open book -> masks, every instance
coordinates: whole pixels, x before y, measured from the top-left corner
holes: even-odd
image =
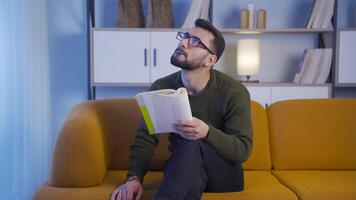
[[[165,133],[170,132],[174,132],[173,124],[180,120],[192,120],[192,115],[189,102],[187,90],[183,87],[176,90],[172,89],[165,89],[146,92],[139,93],[135,97],[138,103],[149,133],[150,134]]]

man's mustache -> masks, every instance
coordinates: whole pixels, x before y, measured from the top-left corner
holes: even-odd
[[[175,50],[175,54],[176,52],[185,56],[187,56],[187,54],[182,47],[177,47]]]

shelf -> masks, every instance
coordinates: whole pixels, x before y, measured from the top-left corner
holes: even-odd
[[[293,28],[291,29],[218,29],[224,34],[289,34],[296,33],[294,34],[307,33],[332,33],[334,29],[313,29],[297,28]],[[93,28],[93,30],[112,31],[133,31],[162,32],[172,32],[185,31],[185,29],[177,28],[121,28],[113,27],[111,28]]]
[[[356,29],[356,27],[348,27],[346,28],[339,28],[336,30],[341,31],[355,31]]]
[[[328,86],[326,87],[331,87],[331,83],[319,84],[301,84],[285,82],[266,82],[254,83],[240,82],[246,86],[264,86],[268,87],[272,86],[276,86],[281,87],[279,86],[286,87],[323,87]]]
[[[92,86],[99,87],[148,87],[152,84],[148,83],[92,83]]]
[[[337,83],[336,82],[335,87],[340,88],[356,88],[356,84],[354,83],[344,83],[340,84],[342,83]]]
[[[92,30],[101,31],[124,31],[143,32],[175,32],[182,31],[185,29],[173,28],[125,28],[109,27],[110,28],[104,27],[100,27],[102,28],[92,28]]]
[[[328,86],[326,87],[331,87],[331,85],[330,83],[320,84],[300,84],[284,82],[266,82],[254,83],[240,82],[246,86],[264,86],[268,87],[275,86],[281,87],[279,86],[286,87],[323,87]],[[152,84],[148,83],[92,83],[93,86],[100,87],[114,87],[118,86],[125,87],[148,87]]]
[[[300,38],[303,43],[297,43],[296,51],[293,49],[290,50],[296,55],[297,50],[301,52],[304,50],[302,45],[307,45],[308,48],[316,46],[322,46],[322,41],[321,34],[328,34],[328,39],[332,42],[333,56],[331,73],[334,73],[335,61],[335,48],[338,43],[335,39],[339,30],[344,29],[355,30],[356,28],[338,28],[337,19],[333,24],[334,28],[318,29],[308,29],[300,25],[299,27],[293,22],[280,26],[269,27],[266,29],[242,29],[237,27],[235,28],[218,28],[225,37],[229,37],[227,42],[231,42],[241,38],[250,38],[263,36],[273,39],[283,37],[288,36],[286,39],[289,40],[289,35],[290,37],[298,36],[295,41],[298,42]],[[259,90],[264,90],[268,87],[278,90],[288,91],[290,88],[294,92],[295,90],[302,91],[302,90],[309,91],[313,90],[313,86],[317,90],[328,90],[331,95],[335,85],[335,80],[332,79],[333,83],[317,84],[298,84],[291,82],[271,82],[249,83],[242,83],[246,86]],[[114,27],[99,27],[95,28],[88,26],[89,30],[88,33],[91,33],[104,31],[114,32],[113,35],[118,32],[128,32],[123,34],[129,35],[133,32],[141,32],[142,35],[156,35],[160,35],[165,32],[168,34],[172,34],[181,31],[186,31],[188,30],[179,27],[173,28],[121,28],[113,26]],[[102,83],[94,82],[95,81],[89,78],[90,86],[98,87],[149,87],[152,83],[141,83],[146,81],[144,80],[140,83],[141,80],[134,80],[139,83],[127,83],[127,80],[122,83]],[[284,78],[273,78],[276,81],[289,80]],[[95,19],[94,13],[90,9],[89,16],[92,14],[92,18]],[[233,51],[232,53],[224,55],[231,56],[235,56]],[[334,9],[334,15],[337,16],[337,9]],[[164,42],[160,42],[164,46],[168,45]],[[270,80],[267,76],[264,81],[268,81]],[[137,54],[143,54],[140,49]],[[298,0],[294,0],[293,3],[299,2]],[[152,59],[150,54],[147,58]],[[95,87],[94,89],[94,99],[95,97]],[[283,43],[279,45],[284,47]],[[337,5],[338,0],[334,3]],[[233,26],[224,26],[227,27],[235,27]],[[288,47],[288,43],[284,46]],[[100,81],[108,81],[104,79]],[[167,40],[172,40],[171,37]],[[309,47],[309,42],[312,44]],[[227,62],[224,65],[231,63]],[[274,41],[267,41],[272,43]],[[336,86],[337,87],[344,87],[342,86]],[[293,57],[294,60],[297,57]]]
[[[293,28],[291,29],[220,29],[221,32],[225,34],[289,34],[293,33],[297,34],[302,33],[332,33],[333,31],[333,29],[313,29],[297,28]]]

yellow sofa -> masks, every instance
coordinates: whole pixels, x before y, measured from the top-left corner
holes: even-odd
[[[285,185],[289,188],[297,195],[299,199],[308,200],[322,199],[324,200],[331,199],[356,200],[356,99],[321,99],[319,100],[312,100],[286,101],[277,103],[272,105],[267,109],[269,125],[271,159],[273,167],[272,173]]]
[[[252,102],[251,106],[254,135],[254,141],[251,157],[244,163],[245,175],[245,187],[242,192],[222,193],[204,193],[202,199],[206,200],[233,199],[262,199],[266,200],[291,199],[356,199],[356,129],[356,100],[340,99],[321,99],[319,100],[295,100],[279,102],[272,105],[266,110],[258,103]],[[129,155],[129,147],[133,140],[141,115],[135,100],[131,99],[107,99],[85,102],[76,106],[71,112],[62,126],[57,141],[53,159],[51,172],[47,181],[38,189],[33,198],[37,200],[60,199],[109,199],[111,193],[125,178]],[[169,155],[167,148],[168,143],[167,135],[160,135],[160,142],[144,182],[145,195],[143,199],[152,199],[159,186],[162,179],[162,165]]]

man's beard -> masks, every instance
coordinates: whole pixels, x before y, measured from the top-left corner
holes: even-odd
[[[176,66],[184,70],[194,70],[200,67],[201,66],[201,62],[202,60],[199,62],[188,62],[187,58],[187,54],[185,53],[183,49],[178,47],[174,52],[172,55],[170,60],[172,65]],[[184,59],[180,58],[178,57],[184,57]]]

